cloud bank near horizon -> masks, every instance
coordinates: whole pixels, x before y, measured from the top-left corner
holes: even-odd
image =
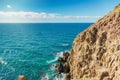
[[[8,12],[0,11],[0,21],[1,23],[4,22],[16,23],[17,22],[24,22],[22,23],[27,22],[81,22],[86,20],[87,23],[87,20],[93,22],[99,19],[101,17],[99,16],[79,16],[65,15],[58,14],[52,13],[38,12],[27,12],[23,11],[15,12]]]

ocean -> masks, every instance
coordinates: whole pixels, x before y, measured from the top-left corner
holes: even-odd
[[[55,72],[54,65],[58,62],[56,61],[59,56],[62,56],[62,53],[65,51],[70,51],[71,47],[72,47],[72,43],[75,37],[82,31],[89,27],[92,23],[20,23],[1,23],[0,26],[0,80],[16,80],[19,74],[20,75],[24,75],[26,76],[28,80],[61,80],[64,78],[64,74],[63,73],[60,77],[58,76],[56,70]]]

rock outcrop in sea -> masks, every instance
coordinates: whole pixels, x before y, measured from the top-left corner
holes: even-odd
[[[55,66],[56,71],[60,74],[63,73],[68,73],[70,71],[69,67],[69,63],[68,65],[67,61],[69,57],[70,52],[69,54],[69,52],[64,52],[63,55],[63,57],[59,57],[58,60],[59,63]]]
[[[27,80],[27,78],[23,75],[19,75],[17,79],[18,80]]]
[[[120,4],[117,6],[116,6],[114,10],[110,12],[110,13],[99,20],[94,24],[90,26],[90,27],[79,34],[75,39],[73,43],[72,49],[71,50],[70,55],[66,63],[67,64],[69,65],[70,69],[70,70],[66,75],[66,80],[120,80]],[[58,60],[61,61],[61,59]]]

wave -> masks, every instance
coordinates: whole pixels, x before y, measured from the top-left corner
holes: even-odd
[[[67,43],[63,43],[62,46],[65,47],[69,46],[69,44]]]
[[[53,80],[64,80],[65,78],[65,74],[61,73],[63,74],[59,74],[55,76]]]
[[[58,61],[56,60],[60,57],[63,57],[63,53],[66,52],[70,52],[67,50],[65,51],[64,51],[56,53],[55,58],[52,60],[47,61],[48,64],[52,63],[56,61]]]
[[[56,64],[53,62],[56,62],[59,57],[63,57],[63,53],[66,52],[71,52],[67,50],[66,51],[58,52],[55,54],[55,58],[46,62],[49,64],[50,64],[50,70],[54,72],[53,74],[54,75],[52,79],[53,80],[64,80],[65,78],[65,74],[64,73],[60,74],[59,74],[55,72],[54,73],[55,68]],[[49,80],[50,79],[51,80],[50,76],[52,75],[50,74],[46,74],[42,76],[42,80]]]
[[[49,63],[47,64],[55,62],[57,59],[52,60],[46,62]]]
[[[61,73],[63,74],[58,74],[52,78],[53,79],[52,80],[64,80],[65,78],[65,74]],[[51,80],[50,76],[47,74],[48,73],[44,74],[41,76],[41,80]]]
[[[55,47],[67,47],[72,46],[70,44],[66,43],[59,43],[57,46],[56,44],[51,46]]]
[[[9,69],[13,71],[15,71],[15,68],[14,68],[7,63],[7,61],[4,61],[2,57],[0,57],[0,62],[3,66],[4,65]]]
[[[47,63],[52,63],[56,61],[58,61],[56,60],[60,57],[62,57],[63,52],[58,52],[57,54],[56,52],[55,58],[52,60],[47,61]]]
[[[48,74],[44,74],[43,76],[42,74],[41,80],[49,80],[49,75]]]
[[[0,57],[0,63],[6,65],[7,65],[7,62],[5,61]]]

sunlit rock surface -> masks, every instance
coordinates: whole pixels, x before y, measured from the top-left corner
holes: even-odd
[[[110,13],[99,20],[96,23],[92,25],[87,29],[79,34],[75,39],[73,43],[73,44],[70,55],[69,59],[67,61],[69,64],[70,68],[70,72],[68,74],[67,72],[66,80],[120,80],[120,5],[117,5],[114,10],[110,12]]]

